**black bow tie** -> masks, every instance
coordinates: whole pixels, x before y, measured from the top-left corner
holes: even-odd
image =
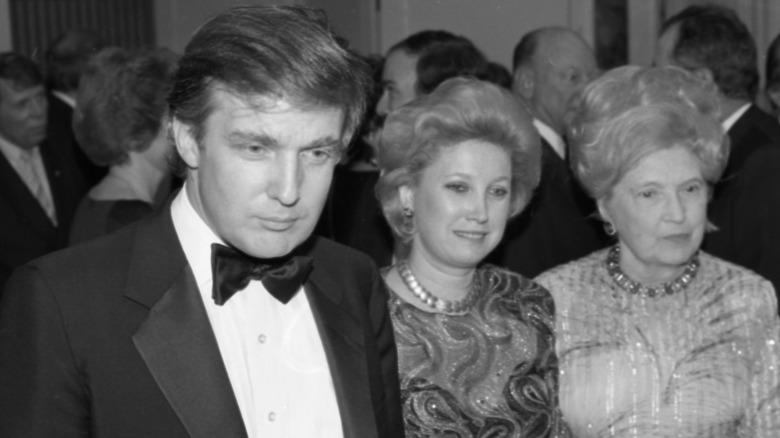
[[[257,259],[242,253],[232,248],[219,244],[213,243],[211,256],[213,280],[212,296],[216,304],[221,306],[237,291],[245,288],[252,279],[261,280],[264,286],[276,299],[285,304],[290,300],[307,278],[312,268],[312,257],[300,256],[294,256],[275,259]]]

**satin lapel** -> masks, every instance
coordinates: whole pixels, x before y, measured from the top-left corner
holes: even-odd
[[[318,271],[316,265],[305,288],[325,351],[338,402],[345,437],[366,438],[376,436],[376,426],[367,367],[364,344],[364,332],[361,322],[345,307],[350,300],[342,295],[357,292],[340,290],[338,284],[324,272]]]
[[[43,208],[27,187],[21,178],[13,168],[4,155],[0,152],[0,186],[3,194],[15,208],[17,214],[25,216],[28,220],[28,224],[34,229],[42,233],[54,233],[56,229]]]
[[[174,230],[168,205],[162,208],[162,212],[145,227],[140,227],[129,273],[130,282],[125,296],[150,307],[149,315],[133,337],[135,345],[160,388],[192,437],[247,437],[243,421],[209,321],[192,273]]]

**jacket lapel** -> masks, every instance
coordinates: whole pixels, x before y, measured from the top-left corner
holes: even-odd
[[[148,317],[133,336],[135,345],[157,383],[189,433],[193,437],[247,437],[246,430],[204,306],[192,273],[174,230],[170,214],[170,203],[145,227],[140,227],[129,271],[127,297],[151,308]]]
[[[56,233],[56,229],[43,208],[8,161],[4,155],[0,152],[0,184],[3,194],[14,207],[17,214],[24,215],[28,220],[30,227],[38,231],[43,235],[47,235]]]
[[[305,290],[309,301],[326,355],[337,399],[345,437],[366,438],[376,436],[376,426],[374,408],[371,395],[364,341],[364,333],[362,325],[353,314],[346,309],[347,301],[343,295],[350,291],[343,291],[323,269],[318,270],[315,262],[315,268],[305,286]]]

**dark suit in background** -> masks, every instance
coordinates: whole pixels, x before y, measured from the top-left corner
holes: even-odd
[[[110,437],[246,437],[246,431],[199,290],[173,227],[168,205],[152,217],[117,234],[49,256],[23,268],[9,286],[0,318],[0,346],[3,352],[0,369],[0,437],[77,436]],[[387,316],[386,295],[381,277],[367,257],[320,237],[307,243],[307,254],[314,258],[314,267],[305,288],[326,353],[346,437],[362,438],[398,436],[400,424],[396,355],[391,323]]]
[[[566,163],[553,149],[546,140],[542,139],[542,167],[540,183],[528,206],[520,216],[508,224],[503,241],[489,257],[486,262],[497,264],[531,278],[557,265],[575,260],[605,246],[609,242],[595,217],[596,211],[595,204],[578,185]]]
[[[107,173],[107,167],[100,167],[91,162],[79,145],[75,138],[72,127],[73,109],[70,105],[55,95],[50,92],[47,93],[48,101],[48,117],[47,138],[63,153],[71,156],[88,187],[91,187],[98,183]]]
[[[87,188],[76,165],[69,155],[65,154],[48,140],[44,140],[39,147],[56,211],[58,224],[56,225],[50,220],[45,211],[3,154],[0,154],[0,291],[15,268],[36,258],[66,246],[71,223],[77,206]]]
[[[379,171],[353,171],[339,166],[335,171],[328,202],[318,225],[318,232],[336,241],[369,255],[379,267],[384,267],[392,264],[394,237],[375,195],[375,187],[379,177]]]
[[[702,247],[704,251],[753,270],[773,283],[776,293],[780,288],[780,126],[776,120],[752,104],[728,131],[731,144],[730,157],[722,178],[716,185],[708,210],[709,219],[719,230],[707,234]]]

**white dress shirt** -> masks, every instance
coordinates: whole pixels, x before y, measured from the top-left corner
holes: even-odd
[[[566,156],[566,146],[563,138],[559,135],[551,128],[539,119],[533,119],[533,123],[542,138],[548,142],[559,157],[565,160]]]
[[[215,305],[212,296],[211,243],[225,243],[214,234],[193,208],[187,196],[185,186],[173,202],[171,209],[174,226],[196,280],[248,433],[249,437],[339,437],[343,435],[336,397],[323,346],[303,286],[286,306],[272,297],[259,281],[251,281],[247,288],[236,293],[222,306]]]
[[[725,131],[728,132],[742,115],[748,110],[751,105],[749,102],[738,109],[722,122],[722,125]]]
[[[25,149],[13,144],[6,139],[0,136],[0,150],[23,181],[32,194],[38,201],[53,224],[57,225],[57,220],[56,211],[49,182],[46,173],[39,147],[36,146],[30,149]]]

